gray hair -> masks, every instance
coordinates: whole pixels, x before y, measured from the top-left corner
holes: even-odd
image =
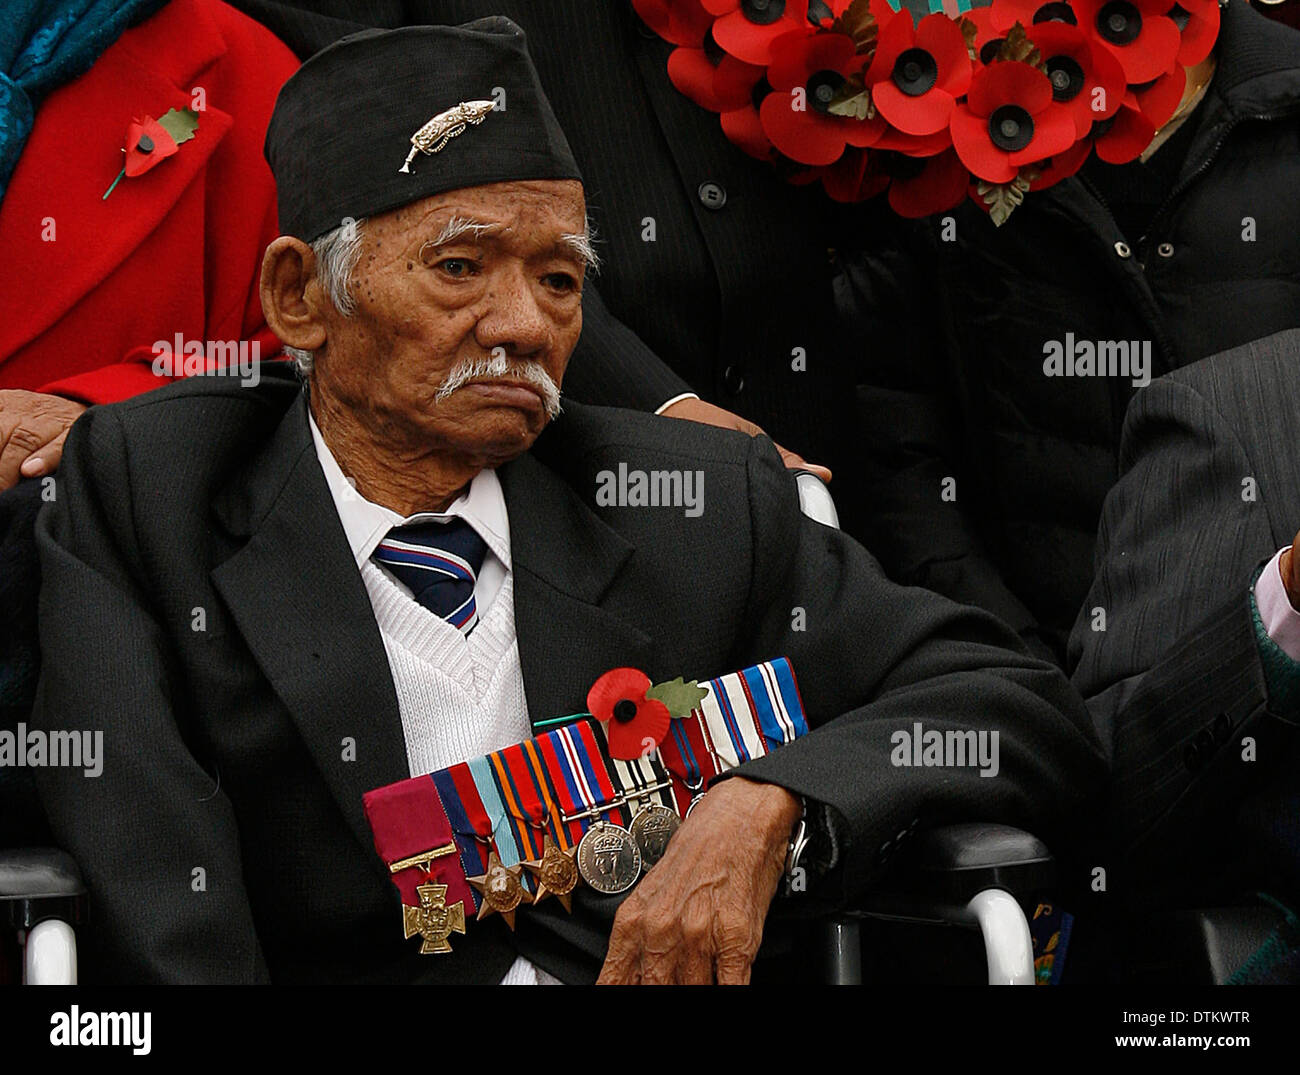
[[[350,317],[355,311],[355,299],[350,290],[351,279],[361,253],[361,229],[365,222],[365,218],[345,223],[316,239],[310,245],[316,259],[317,275],[323,290],[335,308],[343,317]],[[285,353],[292,359],[299,374],[304,379],[310,376],[314,365],[314,352],[285,346]]]
[[[361,230],[365,218],[345,223],[313,241],[310,245],[316,259],[318,280],[337,312],[349,318],[355,311],[355,299],[350,289],[351,278],[358,262],[361,250]],[[582,260],[588,272],[594,274],[599,271],[601,263],[595,248],[596,236],[589,217],[585,217],[583,234],[565,233],[560,241]],[[444,227],[440,235],[427,245],[445,245],[467,233],[477,236],[488,231],[491,226],[453,216]],[[284,352],[293,361],[300,376],[306,380],[314,368],[314,352],[286,346]]]

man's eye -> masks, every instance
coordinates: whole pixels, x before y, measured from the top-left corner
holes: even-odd
[[[567,273],[558,272],[546,275],[543,279],[547,286],[560,291],[573,291],[578,287],[578,283],[575,277]]]
[[[472,273],[474,265],[469,259],[457,258],[447,258],[437,263],[437,267],[450,276],[457,278],[468,277]]]

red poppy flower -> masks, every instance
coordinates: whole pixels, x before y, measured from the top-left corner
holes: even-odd
[[[888,201],[892,209],[901,216],[908,218],[920,218],[952,209],[962,201],[967,193],[969,173],[953,149],[948,149],[941,153],[927,158],[880,154],[886,158],[882,165],[891,179],[888,194]]]
[[[773,58],[766,75],[774,91],[762,100],[759,113],[764,131],[778,151],[796,161],[812,165],[830,165],[839,159],[848,145],[864,148],[873,144],[885,129],[885,121],[878,113],[868,120],[831,114],[828,110],[836,92],[863,66],[851,39],[842,34],[820,34],[809,36],[789,34],[772,47]]]
[[[1220,9],[1218,0],[1179,0],[1167,11],[1168,15],[1180,32],[1180,45],[1176,62],[1185,66],[1194,66],[1207,58],[1212,50],[1220,29]]]
[[[1134,95],[1129,92],[1118,112],[1113,116],[1094,125],[1094,143],[1098,158],[1110,164],[1123,164],[1134,160],[1150,145],[1155,133],[1155,125],[1141,110]]]
[[[1036,165],[1040,175],[1030,185],[1030,191],[1034,192],[1046,189],[1078,172],[1089,156],[1093,148],[1092,138],[1086,138],[1077,142],[1066,151]]]
[[[1171,71],[1144,85],[1128,87],[1136,98],[1140,109],[1157,130],[1170,120],[1181,102],[1187,84],[1186,69],[1180,64],[1175,64]]]
[[[126,152],[124,168],[126,177],[136,177],[148,171],[165,159],[177,153],[179,148],[175,140],[157,120],[151,117],[137,118],[128,125],[125,143]]]
[[[724,54],[716,63],[704,49],[678,47],[670,54],[667,65],[669,79],[677,90],[700,106],[714,112],[724,112],[750,105],[754,89],[764,76],[764,67],[750,65]]]
[[[996,184],[1010,182],[1022,166],[1066,151],[1077,139],[1072,113],[1053,101],[1052,84],[1044,73],[1021,61],[1003,61],[980,69],[974,75],[965,101],[957,105],[951,121],[953,144],[959,157],[974,176]]]
[[[878,142],[873,145],[873,150],[897,152],[911,157],[926,158],[937,155],[952,146],[950,129],[945,128],[930,135],[921,136],[905,134],[887,126]]]
[[[1138,84],[1153,80],[1171,69],[1181,46],[1181,38],[1174,21],[1165,14],[1169,9],[1169,0],[1071,0],[1080,28],[1092,38],[1111,51],[1120,62],[1129,83]]]
[[[910,18],[892,18],[880,31],[875,55],[865,77],[877,110],[893,127],[907,134],[929,135],[947,126],[958,97],[965,93],[971,81],[971,65],[965,42],[957,23],[945,15],[936,13],[927,16],[914,26]]]
[[[720,119],[723,132],[730,141],[748,155],[761,160],[771,160],[773,153],[773,146],[763,129],[758,109],[751,105],[743,108],[722,113]]]
[[[780,37],[793,31],[808,34],[812,29],[807,20],[809,0],[700,0],[705,10],[718,17],[713,26],[713,38],[724,51],[748,63],[765,65],[771,62],[771,45]]]
[[[638,16],[660,37],[673,44],[689,47],[700,47],[713,23],[713,15],[702,6],[700,0],[632,0],[632,5]]]
[[[643,672],[630,668],[615,668],[601,675],[590,689],[587,698],[587,706],[592,715],[604,724],[611,755],[620,760],[633,760],[648,753],[648,744],[658,745],[667,734],[671,719],[668,708],[660,701],[645,698],[652,681]]]
[[[973,45],[978,62],[986,65],[992,62],[999,47],[1005,39],[1006,30],[995,26],[992,7],[983,6],[973,8],[962,13],[961,17],[969,20],[976,26],[976,33]]]
[[[881,157],[873,151],[849,147],[840,159],[830,165],[818,170],[825,192],[835,201],[846,203],[860,202],[884,192],[891,179],[881,166]]]
[[[1040,52],[1052,85],[1053,99],[1069,111],[1075,122],[1077,137],[1082,138],[1090,132],[1093,122],[1114,115],[1121,105],[1126,91],[1126,79],[1120,63],[1109,51],[1094,43],[1078,28],[1061,22],[1045,22],[1030,27],[1026,34]]]
[[[1079,20],[1074,8],[1064,0],[993,0],[990,9],[992,27],[1001,34],[1006,34],[1018,21],[1027,31],[1030,26],[1052,22],[1062,22],[1069,25],[1077,25]],[[967,12],[967,17],[973,13]]]

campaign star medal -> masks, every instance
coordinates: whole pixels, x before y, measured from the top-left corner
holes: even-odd
[[[448,938],[453,931],[462,934],[466,934],[466,923],[463,901],[448,907],[444,901],[449,886],[430,881],[416,887],[416,892],[420,900],[419,907],[403,905],[404,935],[407,940],[418,933],[423,939],[419,954],[444,954],[453,952]]]
[[[179,151],[179,145],[193,138],[199,123],[198,113],[190,109],[178,110],[173,108],[156,120],[151,117],[137,118],[128,125],[124,147],[125,161],[122,169],[100,199],[105,201],[124,177],[134,178],[142,175]]]
[[[514,917],[516,909],[522,904],[532,901],[523,887],[521,877],[523,867],[521,863],[505,868],[495,850],[490,852],[486,874],[467,878],[468,883],[483,896],[477,917],[480,921],[494,912],[500,914],[510,929],[514,930]]]
[[[486,116],[495,109],[495,101],[477,100],[460,103],[434,116],[410,137],[412,148],[398,172],[410,174],[410,166],[418,151],[430,155],[440,152],[450,140],[464,132],[468,126],[481,124]]]
[[[533,904],[538,903],[548,895],[555,895],[566,911],[571,913],[572,894],[579,881],[579,873],[576,861],[577,847],[562,851],[548,833],[544,839],[544,850],[541,858],[522,863],[536,882],[536,892],[533,897]]]

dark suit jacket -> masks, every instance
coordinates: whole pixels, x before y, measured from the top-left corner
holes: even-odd
[[[1229,351],[1154,381],[1137,395],[1128,412],[1121,448],[1122,477],[1105,502],[1096,559],[1096,578],[1071,638],[1070,667],[1113,760],[1113,816],[1118,836],[1126,850],[1127,888],[1155,893],[1174,888],[1181,899],[1259,883],[1281,868],[1295,878],[1298,864],[1273,853],[1287,838],[1275,830],[1281,801],[1295,787],[1297,724],[1271,710],[1248,595],[1259,564],[1291,542],[1300,526],[1300,415],[1294,392],[1300,370],[1300,331],[1292,330]],[[1246,738],[1254,739],[1256,761],[1242,760]],[[1105,631],[1092,629],[1098,610],[1104,611]]]
[[[56,836],[85,869],[95,907],[92,965],[101,977],[166,981],[498,980],[518,950],[568,981],[595,976],[616,902],[583,891],[571,916],[543,907],[521,916],[514,937],[495,921],[473,925],[454,957],[421,957],[400,936],[397,896],[374,852],[362,809],[363,791],[409,776],[398,707],[380,634],[309,437],[305,400],[296,382],[269,369],[257,390],[201,377],[122,404],[90,410],[73,429],[60,473],[58,501],[41,515],[43,677],[33,721],[43,728],[102,728],[105,740],[103,776],[44,769],[37,779]],[[581,711],[589,684],[610,666],[636,665],[653,678],[714,675],[785,653],[797,671],[812,733],[742,771],[830,805],[839,859],[819,888],[827,901],[861,891],[878,876],[898,834],[913,825],[980,816],[1059,834],[1096,786],[1100,763],[1080,703],[1058,670],[1018,653],[1014,635],[987,614],[889,583],[862,547],[801,515],[794,483],[769,442],[666,418],[572,405],[528,453],[499,470],[510,518],[517,634],[531,719]],[[890,733],[919,721],[935,731],[957,726],[1000,731],[1001,774],[890,766]],[[706,510],[694,520],[675,509],[595,508],[596,474],[623,461],[631,468],[703,470]],[[791,630],[794,609],[805,609],[806,630]],[[345,741],[355,741],[355,761],[344,760]]]

